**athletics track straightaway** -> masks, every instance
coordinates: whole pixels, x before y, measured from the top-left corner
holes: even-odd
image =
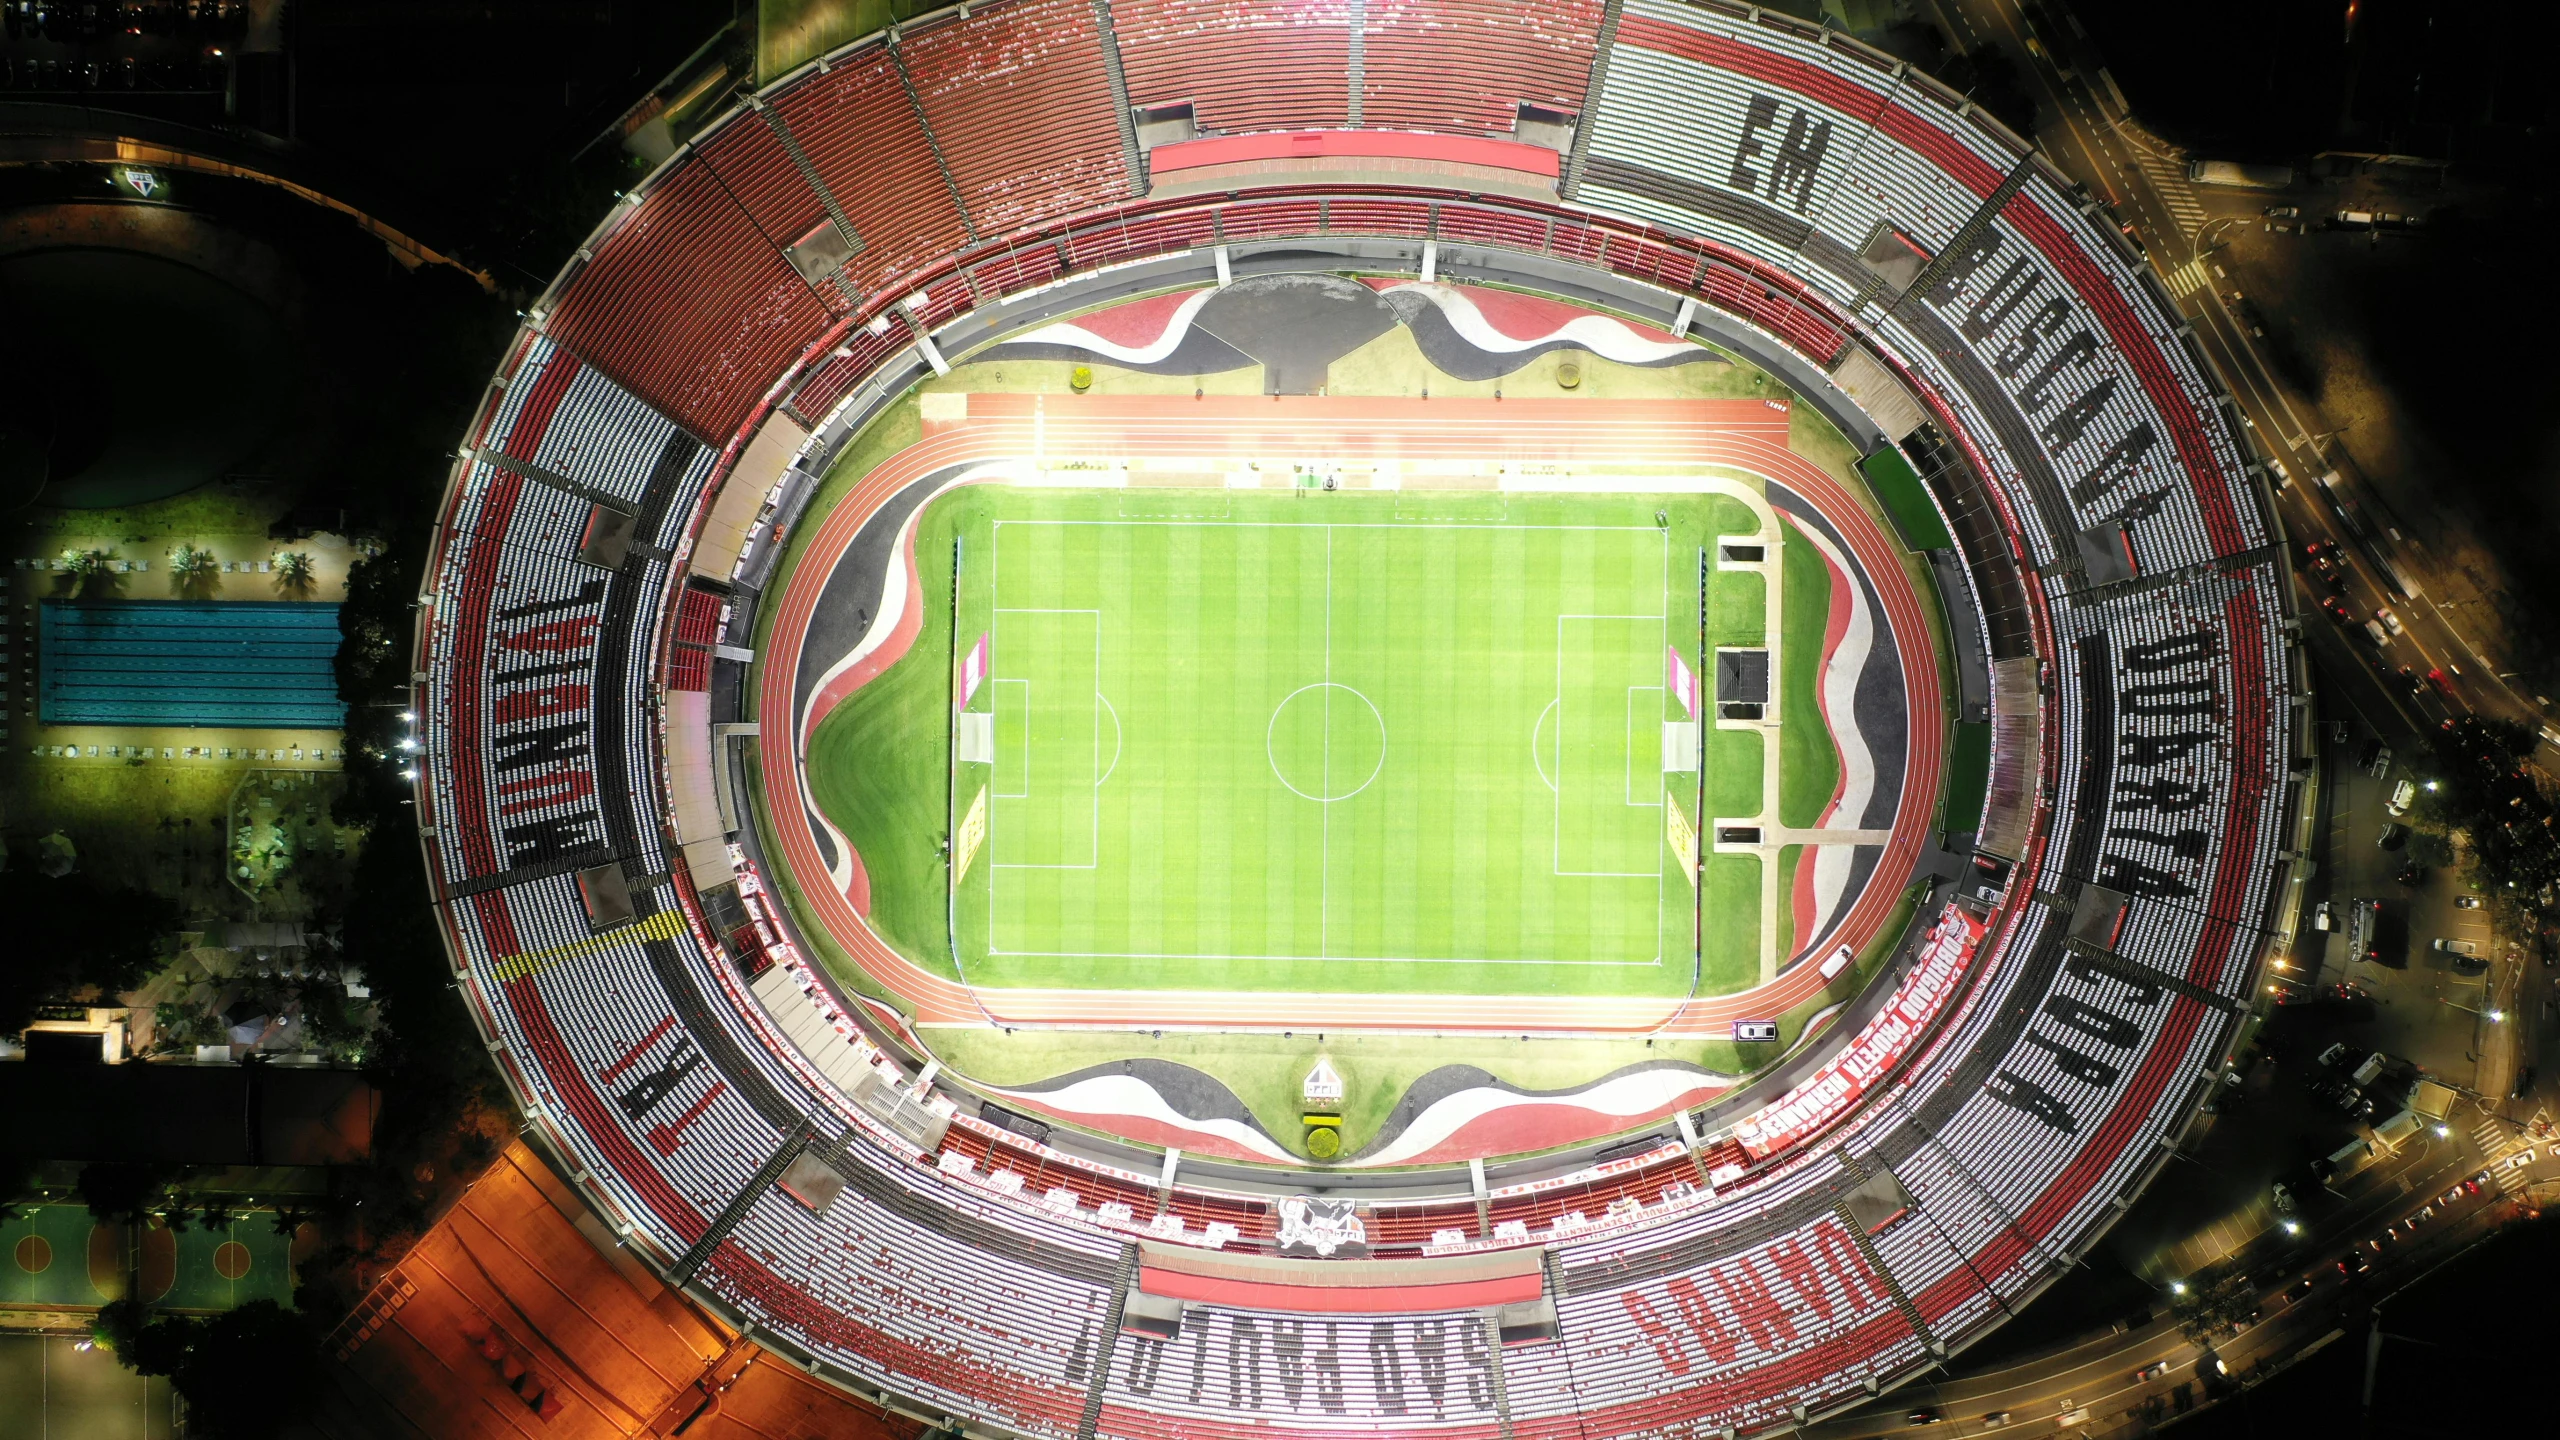
[[[1770,400],[1416,399],[1303,396],[1278,397],[1043,396],[970,394],[965,419],[926,422],[922,440],[881,463],[805,535],[758,662],[767,808],[806,911],[852,959],[909,1007],[913,1023],[1506,1032],[1648,1033],[1721,1038],[1735,1019],[1780,1015],[1825,988],[1817,966],[1801,964],[1746,992],[1686,999],[972,988],[920,968],[874,934],[828,877],[801,800],[805,742],[794,689],[811,617],[838,559],[883,503],[919,478],[953,465],[1103,458],[1201,460],[1203,469],[1305,459],[1459,461],[1580,467],[1716,464],[1777,481],[1814,503],[1839,531],[1882,597],[1900,655],[1911,734],[1891,839],[1837,937],[1861,950],[1877,936],[1907,886],[1935,813],[1944,739],[1936,649],[1899,553],[1862,506],[1821,468],[1787,448],[1788,406]]]

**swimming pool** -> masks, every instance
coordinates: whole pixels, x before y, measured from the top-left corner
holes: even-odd
[[[338,697],[333,663],[340,639],[337,604],[310,602],[48,601],[41,608],[38,666],[43,723],[56,724],[341,729],[345,707]]]

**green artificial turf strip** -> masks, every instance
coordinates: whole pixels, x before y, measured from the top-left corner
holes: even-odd
[[[1710,576],[1708,625],[1712,645],[1739,648],[1760,648],[1766,644],[1766,613],[1768,584],[1762,575],[1753,571],[1717,571]]]
[[[1793,957],[1795,945],[1793,898],[1797,873],[1807,847],[1800,845],[1781,846],[1779,857],[1779,875],[1776,914],[1770,918],[1776,931],[1776,952],[1782,966]]]
[[[928,595],[942,594],[953,522],[969,541],[961,636],[995,633],[995,678],[971,706],[993,714],[998,766],[965,765],[960,806],[989,784],[993,836],[961,889],[965,971],[972,983],[1229,990],[1297,988],[1548,994],[1672,993],[1685,988],[1690,903],[1661,832],[1658,727],[1677,710],[1659,690],[1665,636],[1690,651],[1696,556],[1710,509],[1700,497],[1312,496],[1216,492],[1024,492],[978,487],[935,503],[918,546]],[[812,791],[861,852],[872,879],[875,926],[925,964],[941,961],[942,698],[949,629],[929,604],[915,650],[823,721],[811,746]],[[1224,512],[1227,523],[1127,523],[1131,507],[1161,516]],[[1281,776],[1311,795],[1358,791],[1328,805],[1290,793]],[[1565,772],[1562,810],[1538,766]],[[1562,869],[1632,871],[1613,877],[1556,875]],[[1642,620],[1564,620],[1559,615],[1641,616]],[[1560,752],[1539,717],[1569,733]]]
[[[1733,993],[1756,985],[1760,979],[1760,860],[1748,854],[1719,854],[1708,857],[1705,874],[1704,928],[1699,959],[1698,994],[1711,995]]]
[[[1708,767],[1707,808],[1710,826],[1718,819],[1749,819],[1761,813],[1763,798],[1764,738],[1757,730],[1713,728],[1706,732],[1706,763]]]
[[[1822,653],[1831,599],[1829,567],[1823,557],[1791,522],[1781,521],[1783,529],[1781,747],[1779,822],[1789,828],[1811,828],[1837,789],[1840,763],[1819,706]]]

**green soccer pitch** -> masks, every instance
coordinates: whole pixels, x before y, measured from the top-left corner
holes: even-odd
[[[991,663],[962,720],[951,806],[968,864],[952,899],[965,978],[988,986],[1637,995],[1685,992],[1694,972],[1699,903],[1670,836],[1697,816],[1697,772],[1664,773],[1665,722],[1687,718],[1665,684],[1670,649],[1698,664],[1701,548],[1718,503],[1707,498],[1075,492],[974,488],[948,531],[961,542],[956,624],[931,663],[955,665],[986,636]],[[1758,935],[1758,887],[1710,868],[1709,933]]]

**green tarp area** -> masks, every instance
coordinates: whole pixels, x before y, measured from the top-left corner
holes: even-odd
[[[1954,834],[1978,830],[1986,800],[1993,726],[1985,722],[1963,722],[1953,725],[1949,747],[1943,831]]]
[[[1899,449],[1886,444],[1859,461],[1859,468],[1888,512],[1907,547],[1919,551],[1952,548],[1953,542],[1916,471]]]

